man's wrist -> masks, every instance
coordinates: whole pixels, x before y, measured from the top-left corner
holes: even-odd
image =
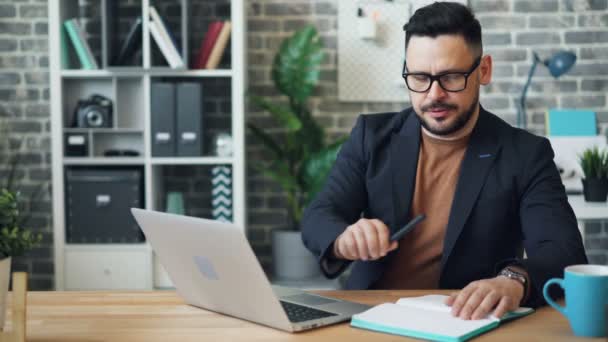
[[[529,283],[529,278],[527,272],[523,269],[519,267],[515,266],[508,266],[499,272],[498,276],[502,276],[517,282],[523,287],[523,291],[521,301],[520,299],[520,304],[523,304],[527,300],[529,293],[530,284]]]

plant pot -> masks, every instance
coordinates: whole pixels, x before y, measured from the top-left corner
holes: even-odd
[[[5,316],[7,308],[6,307],[6,301],[8,292],[10,275],[11,261],[11,257],[0,260],[0,330],[3,330],[5,321]]]
[[[320,276],[320,269],[316,257],[303,245],[300,231],[272,230],[272,243],[273,271],[275,278],[280,279],[298,280],[314,278]]]
[[[585,201],[590,202],[606,202],[608,194],[608,178],[604,178],[598,179],[591,178],[582,180],[584,197]]]

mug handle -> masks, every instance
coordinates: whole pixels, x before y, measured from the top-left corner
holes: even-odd
[[[567,317],[566,310],[566,308],[557,304],[550,296],[549,293],[549,289],[551,285],[555,284],[559,285],[562,289],[564,289],[564,285],[563,284],[564,280],[560,278],[552,278],[546,282],[543,288],[543,295],[548,304],[549,304],[554,308],[560,312],[562,314]]]

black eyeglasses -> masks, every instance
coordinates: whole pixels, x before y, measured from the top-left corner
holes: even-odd
[[[411,91],[420,93],[427,92],[431,87],[434,81],[438,82],[442,89],[449,92],[460,92],[466,88],[468,78],[479,65],[481,60],[481,55],[474,62],[471,68],[465,72],[447,72],[435,75],[433,75],[426,73],[418,73],[420,72],[410,73],[406,72],[406,60],[404,62],[402,75],[405,81],[407,86]]]

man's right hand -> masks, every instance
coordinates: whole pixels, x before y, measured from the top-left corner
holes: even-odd
[[[399,246],[396,241],[391,242],[389,228],[381,221],[377,219],[366,219],[362,218],[355,223],[347,227],[345,231],[335,239],[333,251],[335,258],[351,260],[375,260],[385,256],[389,252],[394,250]]]

